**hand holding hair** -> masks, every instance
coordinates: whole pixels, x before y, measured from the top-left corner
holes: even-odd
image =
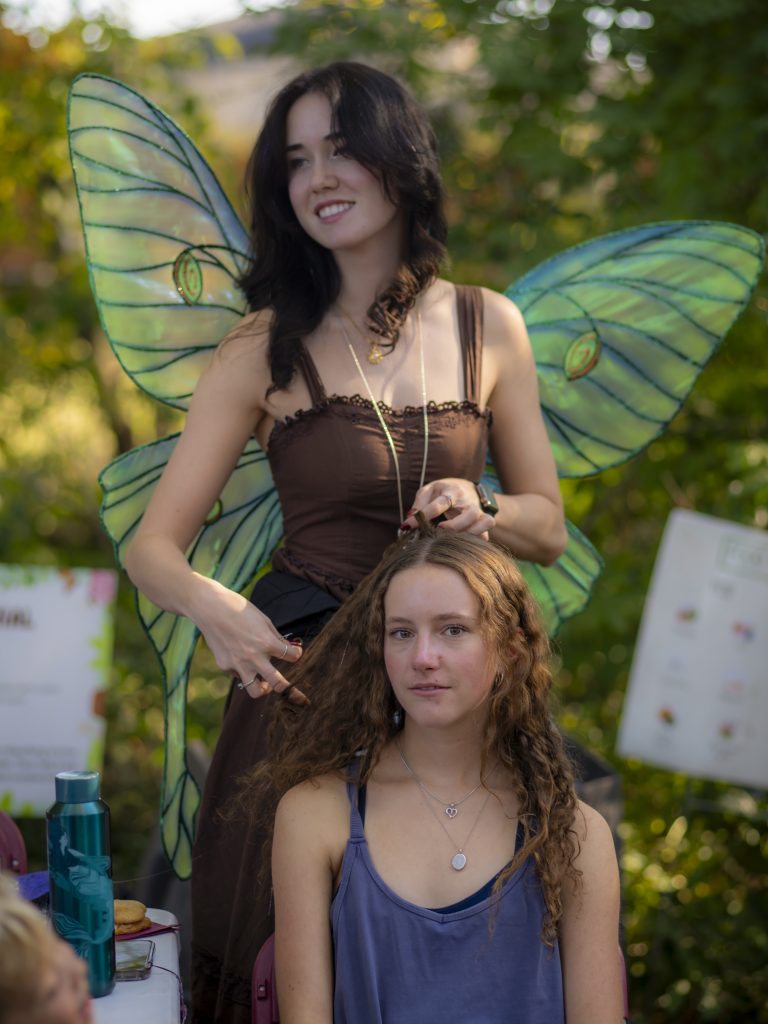
[[[408,512],[402,528],[416,529],[415,513],[421,512],[425,518],[446,529],[457,532],[466,532],[488,538],[489,531],[495,526],[494,516],[482,508],[475,484],[468,480],[457,478],[443,478],[427,484],[419,489],[415,497],[412,509]]]

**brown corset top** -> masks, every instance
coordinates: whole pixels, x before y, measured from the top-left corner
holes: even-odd
[[[397,484],[392,455],[371,401],[358,396],[327,396],[308,351],[304,350],[300,364],[314,405],[273,426],[267,454],[283,510],[285,545],[273,554],[273,567],[317,584],[342,600],[377,563],[384,549],[395,540],[399,523]],[[482,348],[482,299],[479,289],[456,287],[466,400],[427,405],[429,442],[425,481],[451,476],[479,481],[485,464],[492,413],[478,406]],[[423,455],[423,408],[415,407],[394,410],[380,404],[397,452],[406,512],[418,491]]]

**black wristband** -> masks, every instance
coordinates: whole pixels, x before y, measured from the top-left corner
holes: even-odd
[[[475,487],[479,501],[480,507],[483,512],[494,517],[499,513],[499,506],[492,491],[491,491],[482,483],[476,483]]]

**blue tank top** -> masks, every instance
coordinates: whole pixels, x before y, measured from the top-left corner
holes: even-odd
[[[540,935],[545,906],[532,861],[526,861],[505,883],[500,893],[453,912],[430,910],[404,900],[385,884],[372,863],[357,806],[356,787],[350,783],[350,835],[344,855],[340,885],[330,908],[335,964],[334,1024],[565,1024],[560,953],[543,945]]]

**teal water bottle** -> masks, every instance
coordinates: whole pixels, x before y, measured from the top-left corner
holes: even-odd
[[[51,918],[54,928],[88,963],[91,996],[98,997],[110,994],[115,984],[114,907],[110,843],[110,819],[108,806],[100,799],[100,776],[95,771],[66,771],[55,776],[56,801],[46,814]]]

